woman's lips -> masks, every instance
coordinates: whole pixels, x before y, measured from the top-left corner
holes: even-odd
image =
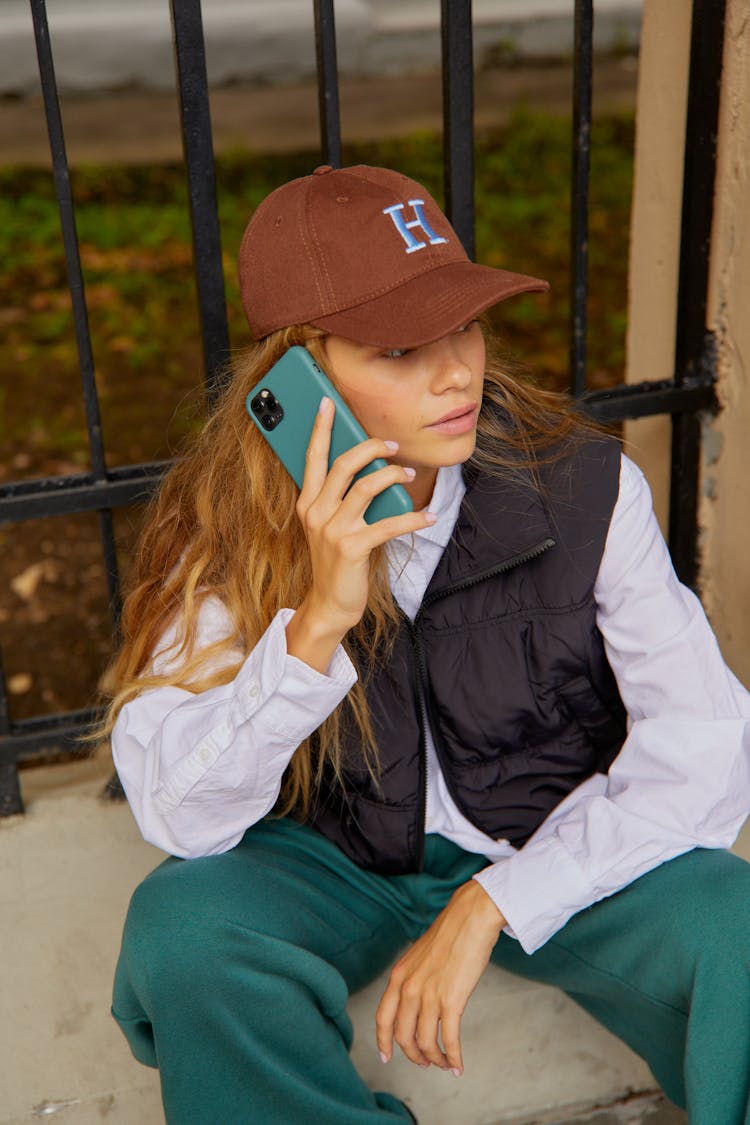
[[[426,427],[431,430],[446,434],[454,435],[466,433],[475,427],[476,404],[471,404],[458,411],[453,411],[441,420]]]

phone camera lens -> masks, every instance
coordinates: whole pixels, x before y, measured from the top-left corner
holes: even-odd
[[[250,401],[250,408],[261,426],[267,431],[272,431],[280,422],[284,416],[284,411],[277,399],[267,388],[262,388]]]

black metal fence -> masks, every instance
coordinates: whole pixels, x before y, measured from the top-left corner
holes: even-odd
[[[672,416],[672,454],[669,541],[676,568],[684,582],[694,584],[696,577],[698,473],[700,450],[700,411],[716,409],[714,340],[705,328],[705,321],[725,0],[694,0],[685,154],[675,363],[673,378],[586,392],[586,327],[589,165],[592,85],[592,38],[594,14],[592,0],[575,0],[574,100],[572,137],[570,387],[591,415],[606,422],[661,414]],[[102,434],[84,287],[45,0],[30,0],[73,310],[92,465],[88,473],[7,483],[0,488],[0,524],[95,511],[98,517],[114,631],[121,609],[112,510],[142,500],[157,486],[167,463],[158,462],[108,469]],[[217,390],[217,379],[229,349],[200,0],[170,0],[192,227],[200,322],[209,395]],[[471,0],[441,0],[444,127],[444,185],[447,211],[470,256],[474,248],[473,73]],[[11,721],[0,656],[0,816],[23,811],[16,765],[56,747],[72,749],[96,716],[91,709]],[[314,0],[322,160],[335,166],[342,164],[334,0]]]

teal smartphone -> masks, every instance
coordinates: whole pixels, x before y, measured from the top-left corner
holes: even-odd
[[[367,440],[368,436],[343,399],[317,363],[304,347],[292,346],[247,395],[246,407],[250,417],[300,488],[303,482],[306,452],[321,399],[326,396],[334,400],[335,410],[329,457],[329,468],[338,456],[353,446]],[[381,519],[414,511],[408,492],[401,485],[393,484],[375,496],[365,511],[364,518],[369,525]],[[385,467],[389,462],[377,457],[356,475],[354,480]]]

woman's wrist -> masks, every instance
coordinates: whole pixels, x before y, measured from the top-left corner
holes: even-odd
[[[459,889],[471,897],[474,905],[474,910],[482,919],[489,929],[496,930],[498,935],[507,924],[507,920],[483,886],[473,878]]]
[[[286,627],[287,653],[302,661],[321,673],[326,674],[336,649],[348,630],[333,626],[328,616],[318,611],[306,599],[298,608]]]

